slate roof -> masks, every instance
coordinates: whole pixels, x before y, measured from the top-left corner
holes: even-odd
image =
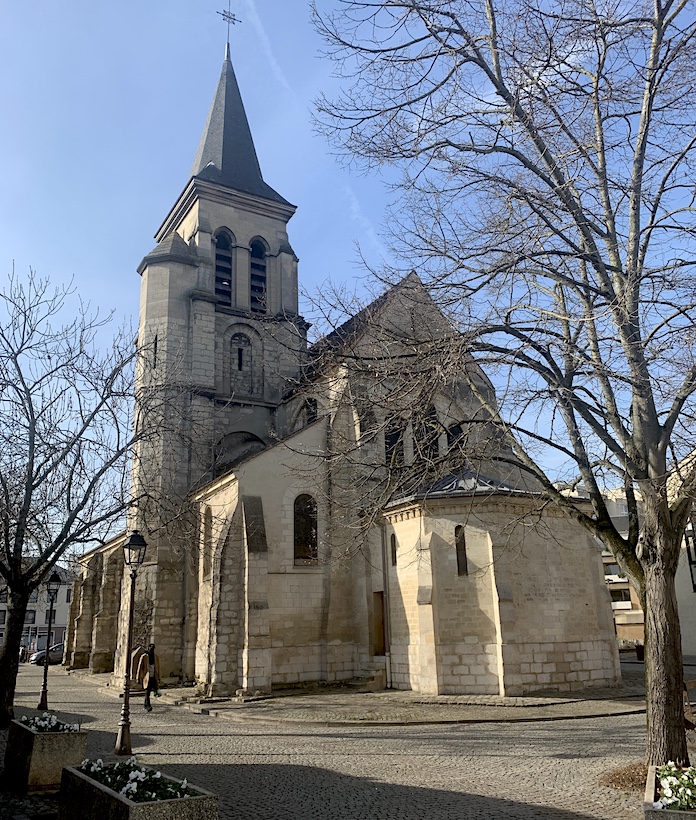
[[[394,498],[387,506],[389,508],[405,502],[417,499],[433,499],[457,496],[470,496],[500,494],[509,495],[530,495],[536,491],[529,488],[517,486],[486,476],[480,472],[464,467],[457,471],[422,484],[418,487]]]
[[[142,273],[145,268],[150,264],[169,262],[178,262],[191,265],[196,265],[198,258],[195,249],[188,245],[178,233],[172,231],[169,235],[162,240],[151,252],[147,254],[138,267],[138,273]]]
[[[219,82],[191,171],[192,177],[220,184],[235,190],[284,204],[290,204],[263,180],[250,129],[231,60],[228,45]]]
[[[425,289],[418,275],[413,271],[401,280],[330,333],[316,341],[310,348],[310,352],[313,356],[322,355],[330,352],[335,354],[346,348],[359,337],[364,330],[374,323],[375,318],[386,304],[401,290],[419,290],[425,293]]]

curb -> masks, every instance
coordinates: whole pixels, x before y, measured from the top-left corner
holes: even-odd
[[[503,724],[545,722],[568,720],[592,720],[598,718],[619,717],[625,715],[645,714],[645,706],[621,711],[612,710],[582,715],[565,714],[542,717],[504,717],[435,719],[421,720],[417,719],[409,720],[315,720],[296,718],[288,718],[270,715],[264,716],[237,714],[225,710],[196,706],[180,701],[167,701],[169,705],[185,709],[195,714],[227,720],[238,723],[250,722],[259,723],[278,723],[292,725],[313,725],[323,727],[358,726],[379,727],[442,725],[488,724],[503,723]]]

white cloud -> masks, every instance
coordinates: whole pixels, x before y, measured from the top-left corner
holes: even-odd
[[[348,202],[349,212],[351,221],[357,225],[361,236],[372,246],[372,250],[378,254],[382,258],[386,257],[386,250],[372,222],[363,210],[355,191],[347,184],[344,188],[344,194]]]
[[[280,65],[274,55],[271,44],[257,11],[253,0],[243,0],[243,4],[244,8],[240,16],[243,20],[242,25],[249,23],[254,28],[263,53],[276,78],[287,91],[294,93],[290,84]]]

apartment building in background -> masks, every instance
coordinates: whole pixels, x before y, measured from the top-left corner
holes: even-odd
[[[31,594],[25,617],[22,643],[29,652],[45,649],[48,629],[49,605],[45,587],[42,585]],[[71,570],[58,566],[56,570],[62,579],[54,607],[49,646],[62,642],[65,636],[69,615],[73,584],[75,573]],[[4,639],[4,635],[8,614],[8,591],[5,584],[0,589],[0,644]]]

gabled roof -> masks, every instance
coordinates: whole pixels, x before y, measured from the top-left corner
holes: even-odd
[[[326,336],[316,341],[310,348],[310,355],[315,358],[326,354],[339,355],[343,350],[347,350],[368,329],[375,326],[378,317],[386,306],[400,294],[408,294],[413,298],[425,299],[435,305],[417,274],[413,271]]]
[[[263,180],[250,129],[231,60],[228,45],[219,82],[191,171],[192,177],[220,184],[238,191],[285,204],[290,204]]]

